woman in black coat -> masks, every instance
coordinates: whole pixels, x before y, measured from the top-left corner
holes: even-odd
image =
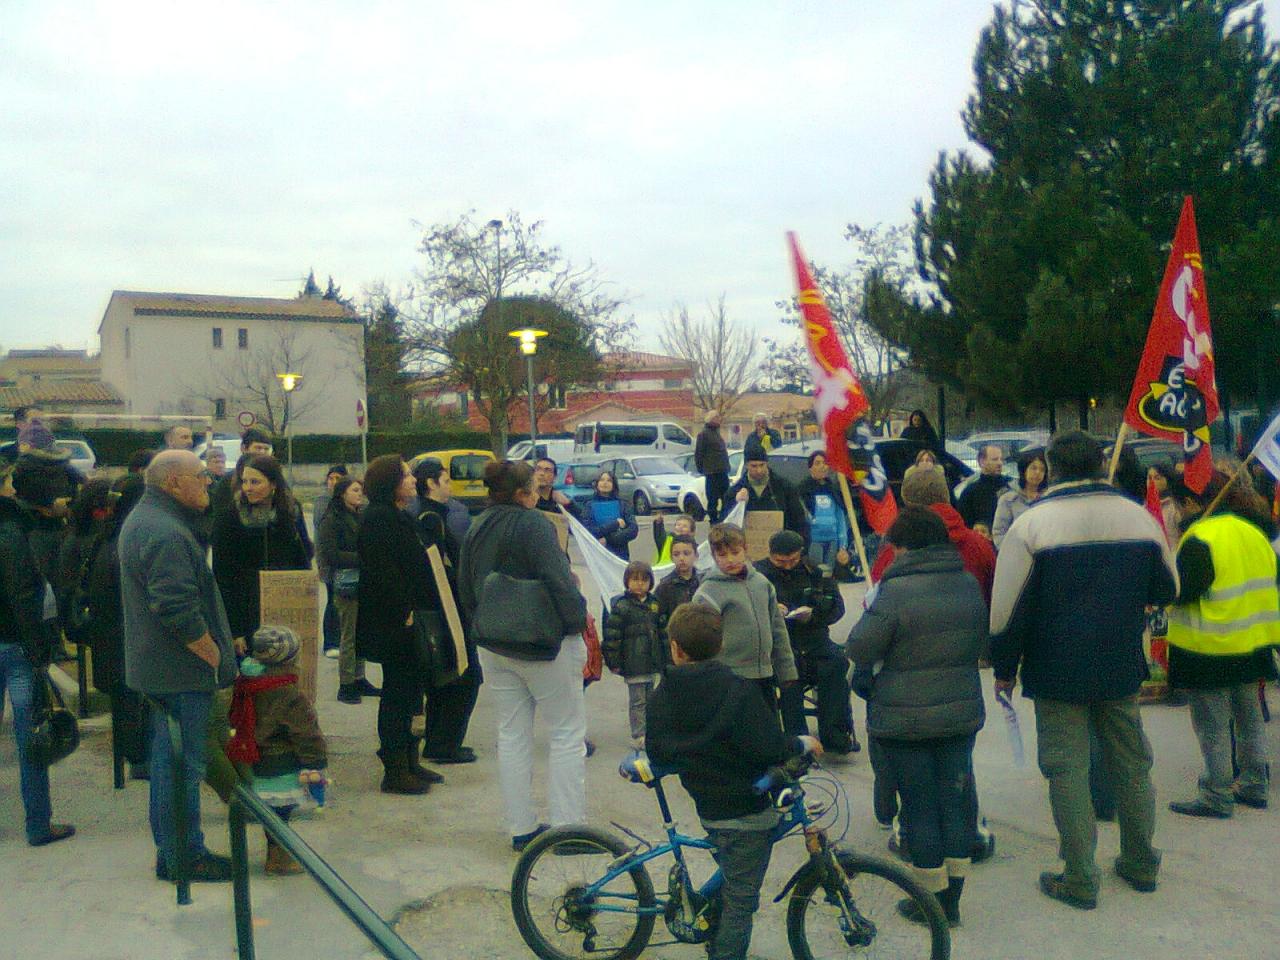
[[[483,678],[474,644],[467,638],[468,669],[454,681],[446,685],[432,688],[427,694],[423,757],[439,763],[470,763],[476,760],[475,752],[463,743]],[[417,465],[414,472],[421,511],[417,519],[417,530],[424,549],[436,546],[440,552],[455,603],[458,607],[457,567],[461,545],[455,536],[452,521],[453,505],[450,476],[439,459],[427,458]]]
[[[354,477],[342,476],[334,485],[329,502],[321,518],[317,533],[318,562],[329,572],[332,589],[332,599],[339,623],[339,651],[338,662],[340,683],[336,698],[342,703],[359,704],[364,695],[376,696],[381,692],[366,680],[364,662],[356,654],[356,630],[358,619],[358,579],[359,573],[358,532],[364,497],[362,482]]]
[[[413,651],[413,618],[415,611],[441,609],[432,573],[414,521],[404,510],[416,493],[414,478],[400,455],[387,455],[373,460],[364,477],[365,493],[369,503],[362,515],[358,536],[360,574],[356,639],[357,655],[383,665],[383,681],[377,724],[380,747],[378,754],[386,770],[381,786],[383,793],[424,794],[441,776],[421,766],[417,758],[416,742],[410,731],[411,719],[423,700],[424,678]]]
[[[267,455],[256,455],[245,461],[241,471],[239,487],[229,506],[215,517],[212,532],[212,569],[223,599],[229,624],[239,652],[244,653],[245,642],[260,626],[259,571],[309,569],[310,554],[296,528],[301,512],[288,487],[278,461]]]
[[[937,432],[922,409],[917,409],[912,411],[909,417],[907,426],[903,428],[900,438],[913,440],[930,449],[937,449],[939,445]]]
[[[91,547],[85,584],[89,621],[83,633],[83,642],[89,644],[92,654],[92,674],[94,687],[110,696],[112,734],[118,753],[130,763],[130,775],[135,779],[147,779],[148,718],[146,706],[140,695],[125,686],[123,616],[120,588],[120,563],[117,550],[120,531],[129,513],[141,497],[146,487],[139,476],[128,476],[117,485],[119,497],[100,537]]]

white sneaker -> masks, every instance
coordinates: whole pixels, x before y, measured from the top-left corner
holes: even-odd
[[[338,659],[340,655],[340,651],[335,648],[333,649],[324,650],[324,656],[328,659]]]

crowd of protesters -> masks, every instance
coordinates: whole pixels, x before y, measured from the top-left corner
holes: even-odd
[[[689,754],[690,767],[724,760],[724,741],[698,739],[697,723],[723,726],[726,703],[757,728],[762,717],[794,741],[769,739],[771,752],[816,749],[832,761],[860,751],[850,693],[865,700],[875,816],[954,925],[970,863],[989,857],[994,843],[981,818],[971,754],[986,717],[980,668],[991,666],[998,699],[1020,682],[1034,704],[1040,770],[1046,779],[1064,867],[1040,875],[1043,894],[1083,910],[1097,905],[1096,819],[1116,816],[1121,834],[1115,874],[1139,892],[1156,890],[1161,857],[1154,843],[1153,753],[1137,705],[1148,670],[1151,611],[1168,608],[1168,683],[1185,694],[1205,765],[1196,796],[1169,804],[1181,816],[1224,819],[1240,806],[1267,807],[1269,772],[1258,682],[1275,679],[1280,613],[1273,521],[1258,479],[1233,484],[1222,470],[1197,494],[1170,468],[1143,469],[1122,455],[1110,483],[1099,443],[1078,430],[1018,454],[1016,483],[1005,478],[1004,451],[994,443],[978,451],[978,475],[956,496],[943,469],[937,433],[918,410],[902,434],[921,448],[899,484],[900,509],[881,546],[866,542],[869,591],[844,649],[830,635],[847,610],[833,572],[850,564],[864,517],[850,518],[824,452],[810,455],[807,478],[795,487],[769,467],[780,438],[763,418],[746,440],[743,474],[732,486],[718,415],[709,414],[694,451],[707,488],[711,568],[698,570],[697,526],[687,517],[656,525],[654,560],[633,559],[639,527],[610,472],[597,474],[590,497],[576,504],[554,489],[556,463],[495,461],[484,470],[490,505],[474,520],[454,497],[441,460],[379,456],[359,477],[340,464],[329,469],[309,526],[264,433],[247,430],[232,471],[215,447],[202,462],[186,427],[169,430],[164,451],[138,451],[120,481],[83,480],[57,454],[37,412],[23,411],[17,461],[5,466],[0,495],[0,676],[12,704],[28,842],[38,846],[71,837],[75,828],[52,820],[48,771],[24,750],[45,697],[43,674],[68,639],[92,648],[95,686],[110,697],[114,745],[136,779],[149,779],[156,877],[172,880],[177,863],[169,719],[180,725],[188,812],[186,860],[194,880],[227,881],[231,864],[203,846],[199,784],[206,779],[225,801],[237,782],[250,782],[286,819],[324,777],[327,755],[314,708],[297,685],[298,637],[261,619],[260,572],[317,568],[324,590],[323,645],[337,660],[340,703],[378,697],[376,728],[383,792],[417,797],[445,779],[435,766],[475,762],[466,732],[482,686],[496,711],[498,781],[513,849],[520,850],[548,827],[586,822],[584,669],[592,626],[582,589],[546,512],[570,514],[606,552],[628,562],[604,613],[603,662],[627,683],[629,731],[634,748]],[[721,522],[734,504],[782,514],[764,559],[749,562],[743,530]],[[461,618],[466,664],[442,681],[423,660],[448,627],[447,610]],[[720,842],[760,869],[757,829],[709,819]],[[545,819],[534,800],[534,720],[549,729]],[[670,701],[705,686],[719,699],[677,716]],[[268,844],[268,873],[298,871],[283,849]],[[809,738],[805,691],[817,698],[817,739]],[[729,808],[733,784],[721,783],[707,809]],[[366,679],[366,662],[380,664],[381,687]],[[739,915],[751,890],[734,889]],[[690,774],[695,800],[708,784]],[[904,902],[907,919],[927,919]]]

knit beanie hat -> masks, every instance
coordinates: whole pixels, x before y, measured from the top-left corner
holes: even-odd
[[[947,480],[944,471],[936,465],[913,465],[906,470],[901,487],[901,497],[905,504],[926,507],[933,504],[950,502]]]
[[[55,439],[51,431],[38,419],[33,419],[22,426],[17,434],[20,448],[24,445],[29,448],[36,450],[48,450],[52,448]]]
[[[262,626],[253,634],[251,648],[253,658],[263,664],[283,664],[292,660],[298,653],[300,644],[297,636],[291,629],[281,626]]]

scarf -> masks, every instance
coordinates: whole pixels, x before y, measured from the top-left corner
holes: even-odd
[[[236,505],[240,521],[245,528],[266,528],[275,522],[277,516],[275,506],[269,502],[258,505],[249,504],[242,498],[238,498]]]
[[[297,675],[290,673],[256,677],[238,676],[235,681],[228,720],[235,733],[225,747],[226,756],[235,763],[254,764],[261,758],[256,738],[256,715],[255,694],[297,683]]]

